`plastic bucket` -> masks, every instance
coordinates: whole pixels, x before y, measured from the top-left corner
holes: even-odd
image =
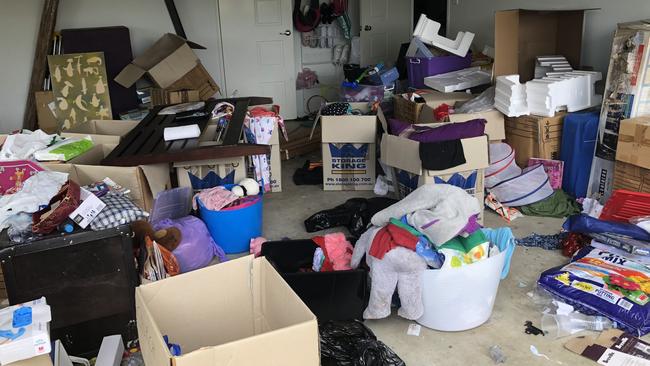
[[[200,200],[197,199],[200,217],[206,225],[214,241],[223,249],[226,254],[230,254],[246,252],[250,251],[250,239],[262,236],[263,210],[263,204],[262,195],[260,194],[253,203],[239,209],[225,210],[216,211],[207,209]]]
[[[479,326],[488,320],[492,312],[507,253],[507,249],[498,254],[475,263],[458,268],[452,268],[440,270],[425,270],[422,276],[422,292],[424,308],[423,316],[416,321],[427,328],[442,331],[461,331],[471,329]]]

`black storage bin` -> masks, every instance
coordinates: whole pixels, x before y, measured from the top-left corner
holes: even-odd
[[[63,235],[56,234],[28,243],[16,245],[7,240],[6,233],[0,241],[0,260],[6,284],[9,303],[14,304],[21,303],[45,296],[53,314],[50,330],[52,340],[60,339],[69,354],[86,357],[95,356],[105,335],[121,334],[125,342],[138,338],[135,323],[135,305],[134,290],[138,283],[133,254],[131,231],[128,225],[96,232],[86,231]]]
[[[311,240],[291,240],[283,241],[267,242],[263,244],[261,253],[278,271],[291,287],[317,317],[319,321],[361,319],[369,298],[367,270],[362,269],[326,272],[299,272],[301,268],[311,268],[315,249],[319,247]]]

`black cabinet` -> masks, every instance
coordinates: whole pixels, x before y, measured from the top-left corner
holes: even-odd
[[[131,232],[128,225],[116,228],[97,232],[85,231],[63,235],[54,235],[28,243],[15,245],[7,240],[0,240],[0,262],[5,279],[8,298],[11,304],[21,303],[45,296],[52,311],[52,321],[50,325],[51,338],[61,340],[70,355],[87,356],[96,353],[104,336],[121,333],[125,341],[136,339],[134,288],[138,283],[133,254]]]

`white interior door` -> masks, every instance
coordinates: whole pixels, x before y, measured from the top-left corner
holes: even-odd
[[[220,24],[223,48],[226,93],[230,96],[263,96],[272,97],[275,104],[280,105],[280,113],[286,119],[296,119],[296,100],[292,11],[292,0],[218,0]]]
[[[362,66],[370,65],[382,62],[387,66],[393,66],[398,56],[401,43],[410,42],[412,31],[412,0],[360,0],[360,24],[361,62]]]

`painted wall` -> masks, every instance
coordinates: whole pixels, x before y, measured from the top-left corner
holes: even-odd
[[[5,133],[22,127],[22,123],[32,66],[34,49],[41,15],[42,0],[17,1],[13,0],[0,0],[0,44],[3,50],[0,59],[0,133]],[[173,33],[173,27],[166,9],[162,0],[139,0],[135,1],[123,0],[62,0],[60,4],[56,29],[125,25],[130,29],[134,57],[140,54],[163,34],[169,32]],[[223,86],[223,74],[217,4],[217,0],[184,0],[175,2],[188,38],[208,48],[195,51],[218,85]]]
[[[494,46],[494,12],[498,10],[516,9],[518,8],[539,10],[554,9],[574,9],[597,8],[601,10],[586,11],[582,51],[582,64],[592,66],[597,70],[606,73],[608,67],[611,48],[612,38],[618,23],[650,18],[650,0],[554,0],[449,0],[448,9],[449,13],[448,26],[448,37],[455,38],[458,31],[470,31],[476,34],[474,45],[480,50],[485,44]]]

